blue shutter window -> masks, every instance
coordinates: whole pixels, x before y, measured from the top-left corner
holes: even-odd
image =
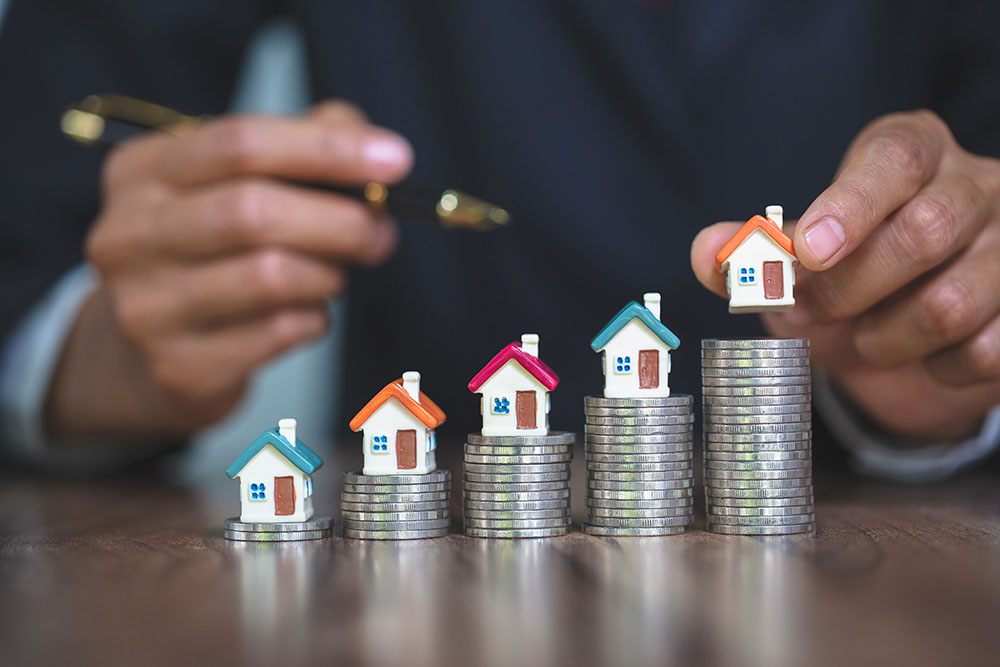
[[[250,499],[260,501],[266,500],[266,487],[264,483],[251,483],[250,488]]]
[[[493,414],[510,414],[510,402],[508,397],[495,397],[492,409]]]
[[[386,453],[388,449],[387,441],[388,439],[386,435],[380,435],[378,436],[373,436],[371,449],[373,453]]]
[[[747,285],[751,285],[756,283],[756,277],[754,268],[740,268],[739,276],[739,280],[740,284]]]
[[[626,374],[631,372],[631,360],[630,356],[617,356],[615,363],[615,369],[616,373]]]

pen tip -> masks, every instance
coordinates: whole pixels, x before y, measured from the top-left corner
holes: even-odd
[[[495,205],[454,189],[447,189],[441,196],[436,207],[438,216],[445,226],[471,229],[481,231],[487,231],[510,224],[510,215],[506,210]]]

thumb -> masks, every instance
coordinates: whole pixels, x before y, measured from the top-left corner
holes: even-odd
[[[711,291],[724,298],[728,298],[725,276],[716,269],[716,255],[725,244],[741,227],[743,223],[733,222],[720,222],[705,228],[699,232],[692,243],[690,258],[692,269],[700,283]]]

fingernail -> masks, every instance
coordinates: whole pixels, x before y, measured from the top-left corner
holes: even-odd
[[[843,227],[840,222],[831,217],[825,217],[810,227],[804,234],[804,241],[810,251],[820,263],[825,264],[845,245],[846,237]]]
[[[405,166],[410,160],[411,150],[406,141],[395,135],[386,132],[373,135],[364,141],[361,152],[362,159],[368,166],[377,167],[388,167],[397,168]]]

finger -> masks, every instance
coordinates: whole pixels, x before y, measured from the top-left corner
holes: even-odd
[[[949,385],[962,386],[1000,380],[1000,317],[994,319],[963,343],[940,352],[928,358],[924,363],[928,370],[938,381]]]
[[[972,247],[950,266],[904,298],[859,318],[855,341],[859,353],[871,363],[889,365],[920,358],[960,342],[971,335],[1000,313],[1000,263],[996,260],[999,243],[991,235]]]
[[[374,264],[382,261],[395,249],[398,237],[396,224],[388,218],[376,216],[362,203],[334,194],[264,179],[246,179],[208,187],[178,201],[163,213],[145,238],[146,252],[164,253],[180,257],[200,257],[248,249],[278,246],[314,255],[365,264]]]
[[[733,222],[720,222],[705,228],[700,231],[692,243],[690,255],[691,266],[699,282],[709,290],[724,298],[728,298],[725,276],[717,268],[715,259],[717,253],[725,244],[741,227],[741,223]]]
[[[951,174],[935,179],[874,230],[866,242],[828,271],[820,273],[807,273],[796,287],[796,295],[817,321],[830,321],[855,317],[947,260],[966,247],[977,237],[989,218],[991,207],[988,197],[964,175]]]
[[[365,113],[358,107],[351,103],[344,100],[335,99],[333,100],[325,100],[313,106],[309,111],[307,115],[330,125],[353,124],[368,124],[369,120]]]
[[[810,358],[814,365],[830,372],[842,373],[858,367],[863,363],[851,343],[854,326],[852,322],[838,322],[830,324],[822,324],[814,322],[798,303],[792,310],[786,311],[761,313],[761,321],[771,335],[780,338],[806,338],[810,340]]]
[[[231,392],[233,388],[241,386],[257,367],[293,347],[322,335],[329,326],[328,313],[324,307],[281,310],[237,325],[207,332],[201,332],[173,340],[162,350],[153,366],[153,372],[158,384],[167,394],[187,401],[208,400],[213,397]]]
[[[794,242],[799,261],[809,270],[820,271],[834,266],[858,247],[879,223],[912,197],[936,172],[947,144],[953,141],[944,123],[928,111],[892,115],[877,121],[863,131],[848,150],[842,169],[833,184],[818,197],[800,219]]]
[[[321,303],[343,293],[347,280],[345,271],[303,255],[276,250],[269,250],[250,254],[244,254],[194,267],[165,269],[153,274],[140,283],[118,290],[117,311],[124,330],[136,341],[164,337],[180,331],[221,325],[260,316],[278,309]]]
[[[245,116],[228,117],[208,122],[188,136],[175,138],[161,156],[158,171],[164,180],[180,187],[242,175],[266,175],[289,179],[360,185],[372,181],[392,183],[402,179],[412,167],[412,149],[406,140],[391,131],[368,124],[348,123],[333,125],[305,117]]]

